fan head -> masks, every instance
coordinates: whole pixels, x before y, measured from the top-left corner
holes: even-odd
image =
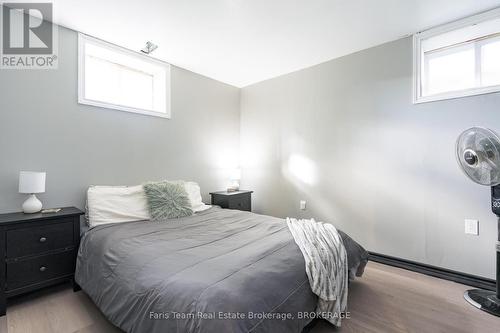
[[[500,139],[496,133],[489,129],[480,127],[473,127],[464,131],[458,138],[456,144],[456,154],[458,162],[465,174],[473,181],[482,185],[493,186],[500,184]]]

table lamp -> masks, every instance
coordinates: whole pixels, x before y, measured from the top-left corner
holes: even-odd
[[[232,192],[239,191],[241,175],[241,169],[237,168],[233,169],[231,169],[229,173],[230,173],[230,185],[227,189],[227,192]]]
[[[46,174],[45,172],[41,172],[21,171],[19,177],[19,193],[30,194],[26,201],[22,204],[22,209],[24,213],[36,213],[42,210],[42,204],[40,200],[35,196],[35,193],[45,193],[45,186]]]

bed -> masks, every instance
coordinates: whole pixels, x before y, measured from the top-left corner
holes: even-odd
[[[311,291],[305,271],[303,257],[283,219],[241,211],[224,209],[215,206],[192,216],[160,222],[142,221],[100,225],[87,230],[82,238],[77,261],[75,280],[112,323],[127,332],[300,332],[310,323],[318,298]],[[368,255],[363,248],[344,233],[340,231],[347,253],[350,279],[362,274]]]

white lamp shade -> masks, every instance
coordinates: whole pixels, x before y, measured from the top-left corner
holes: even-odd
[[[46,174],[45,172],[41,172],[21,171],[19,177],[19,193],[26,193],[30,194],[37,193],[41,193],[45,192],[45,186]]]

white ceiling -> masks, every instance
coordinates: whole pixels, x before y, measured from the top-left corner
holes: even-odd
[[[176,0],[55,0],[56,23],[131,49],[140,50],[148,39],[159,45],[153,56],[170,63],[235,86],[241,87],[297,70],[388,41],[500,5],[500,0]]]

